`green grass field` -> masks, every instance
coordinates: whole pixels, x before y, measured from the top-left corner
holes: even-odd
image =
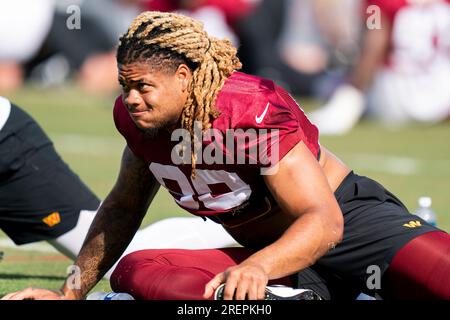
[[[389,130],[375,123],[363,121],[349,134],[338,137],[321,137],[321,144],[330,149],[359,174],[369,176],[379,181],[400,198],[411,211],[415,209],[418,197],[424,195],[430,195],[433,200],[433,207],[438,214],[438,225],[446,231],[450,231],[450,123],[433,126],[414,125],[400,130]],[[97,194],[100,198],[104,198],[115,181],[118,170],[121,152],[124,146],[124,141],[115,129],[112,118],[112,107],[115,97],[100,97],[88,95],[75,87],[68,85],[59,89],[45,90],[37,88],[27,87],[8,97],[33,115],[53,140],[57,149],[68,164]],[[31,286],[58,289],[62,283],[71,261],[57,252],[45,252],[33,250],[33,246],[26,250],[4,246],[0,243],[0,251],[4,251],[4,257],[0,264],[0,297],[9,292]],[[160,191],[144,221],[144,226],[165,217],[187,215],[176,206],[166,192]],[[94,290],[110,290],[108,281],[101,281]],[[307,101],[303,104],[306,110],[313,108],[314,103]],[[0,232],[0,241],[5,239],[5,235]],[[39,244],[42,248],[46,244]]]

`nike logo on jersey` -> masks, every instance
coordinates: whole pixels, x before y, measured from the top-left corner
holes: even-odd
[[[260,124],[263,120],[266,114],[269,107],[269,102],[268,102],[263,112],[260,116],[255,116],[255,120],[257,124]]]

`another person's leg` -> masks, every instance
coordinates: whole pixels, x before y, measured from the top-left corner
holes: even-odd
[[[151,224],[146,227],[139,230],[126,250],[125,254],[136,251],[150,248],[155,249],[161,248],[198,249],[206,249],[221,248],[235,246],[239,246],[235,240],[228,234],[222,226],[208,219],[205,221],[199,217],[170,217]]]
[[[91,224],[96,214],[96,210],[80,210],[79,217],[76,226],[70,230],[63,234],[55,238],[47,240],[50,245],[51,245],[61,253],[73,260],[75,260],[82,246]]]
[[[8,102],[10,109],[9,116],[0,133],[0,204],[0,228],[18,245],[44,240],[53,239],[69,231],[76,225],[81,208],[92,210],[97,209],[100,201],[69,168],[58,155],[50,140],[33,118],[16,106]]]

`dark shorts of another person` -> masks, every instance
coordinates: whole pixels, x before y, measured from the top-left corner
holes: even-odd
[[[356,298],[361,292],[374,296],[383,296],[382,283],[382,278],[393,258],[400,249],[413,239],[423,234],[434,231],[442,231],[416,216],[411,214],[399,199],[374,180],[351,172],[344,180],[335,192],[335,196],[344,215],[344,234],[343,241],[321,258],[310,268],[304,270],[296,275],[296,282],[299,287],[309,287],[315,290],[323,297],[334,300],[346,300]]]
[[[48,137],[36,122],[25,112],[11,103],[11,113],[5,125],[0,132],[0,227],[17,245],[55,238],[67,232],[75,227],[81,210],[96,210],[101,202],[95,195],[70,169],[57,153]]]

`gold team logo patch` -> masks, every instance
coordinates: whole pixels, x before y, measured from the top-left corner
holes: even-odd
[[[59,212],[54,212],[52,213],[46,217],[42,219],[43,222],[50,227],[52,227],[60,223],[61,221],[60,215]]]
[[[416,220],[417,221],[410,221],[409,223],[405,224],[402,225],[409,228],[414,228],[419,227],[421,226],[421,222]]]

